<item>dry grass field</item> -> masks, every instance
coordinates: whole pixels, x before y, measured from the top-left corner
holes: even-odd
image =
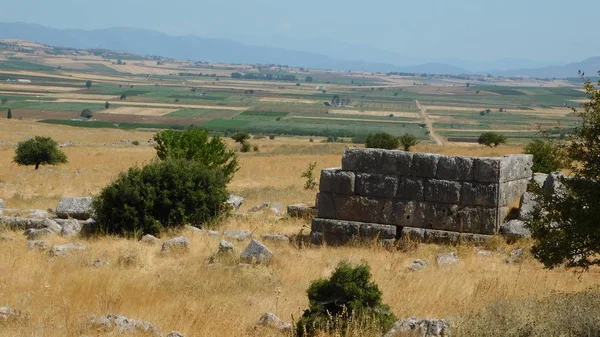
[[[329,276],[340,260],[369,263],[375,280],[384,294],[384,300],[398,317],[458,317],[471,314],[499,300],[521,301],[532,298],[542,298],[557,292],[577,292],[600,285],[600,271],[596,269],[580,274],[558,270],[546,270],[529,256],[521,264],[505,264],[504,259],[513,247],[497,241],[485,247],[493,251],[492,256],[480,256],[472,245],[443,246],[412,243],[398,250],[389,250],[373,244],[338,247],[309,247],[268,244],[276,256],[269,266],[242,268],[206,264],[206,260],[217,250],[220,239],[187,230],[181,233],[164,233],[163,238],[182,234],[190,239],[190,253],[176,257],[162,257],[159,246],[147,246],[131,240],[108,238],[75,241],[87,246],[86,250],[59,258],[51,258],[45,253],[27,249],[25,237],[17,232],[4,233],[13,240],[0,241],[0,306],[7,305],[22,312],[24,320],[0,324],[0,336],[95,336],[100,334],[86,326],[88,316],[115,313],[152,322],[164,332],[178,330],[186,336],[277,336],[276,332],[257,329],[254,325],[262,313],[269,311],[290,322],[300,316],[308,303],[305,291],[312,280]],[[147,142],[153,134],[148,132],[74,128],[41,124],[25,121],[0,119],[0,197],[5,199],[7,208],[53,208],[61,195],[85,196],[93,195],[128,167],[144,164],[154,159],[155,152]],[[262,201],[276,201],[285,203],[312,202],[316,192],[303,190],[300,174],[314,160],[319,168],[339,166],[345,144],[311,143],[305,138],[251,140],[261,148],[259,153],[240,154],[240,168],[229,187],[232,192],[247,197],[241,213]],[[60,143],[72,141],[74,145],[64,148],[69,160],[68,164],[55,167],[43,167],[36,171],[31,167],[20,167],[11,162],[15,143],[34,135],[50,135]],[[238,215],[225,220],[220,229],[248,229],[257,234],[276,232],[291,235],[309,232],[309,221],[290,219],[277,220],[267,215],[247,216]],[[417,151],[478,156],[499,156],[523,151],[521,147],[500,147],[493,149],[477,146],[443,146],[426,145],[416,147]],[[435,266],[435,253],[456,251],[462,262],[450,267]],[[406,266],[415,258],[428,259],[432,264],[421,272],[410,272]],[[97,259],[107,260],[110,265],[94,268],[91,263]],[[242,250],[248,242],[233,242],[237,250]],[[53,243],[65,243],[67,239],[57,237],[49,240]],[[139,140],[142,145],[134,146],[121,140]],[[530,242],[522,242],[517,246],[528,247]]]

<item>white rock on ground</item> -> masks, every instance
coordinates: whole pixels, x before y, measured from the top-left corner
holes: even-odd
[[[400,320],[395,323],[390,331],[385,334],[384,337],[418,336],[423,337],[427,337],[450,336],[450,327],[446,319],[424,319],[410,318]]]
[[[423,269],[428,266],[429,262],[427,260],[417,259],[413,261],[408,265],[408,269],[414,271],[418,271]]]
[[[273,254],[271,250],[264,245],[258,241],[253,239],[240,255],[240,258],[244,261],[248,263],[253,263],[266,264],[270,262],[272,258]]]
[[[9,320],[16,319],[20,318],[20,314],[18,311],[14,310],[7,306],[3,306],[1,307],[0,308],[0,322],[5,322]]]
[[[62,197],[59,202],[56,208],[56,215],[60,218],[73,218],[81,220],[85,220],[90,218],[93,214],[92,201],[92,197]]]
[[[71,219],[63,223],[62,228],[60,232],[60,235],[64,237],[72,237],[77,235],[81,232],[82,228],[82,225],[75,219]]]
[[[32,241],[28,241],[27,245],[28,249],[33,249],[44,250],[48,249],[49,245],[46,241],[38,240],[34,240]]]
[[[226,202],[227,204],[231,205],[232,209],[234,210],[238,210],[242,205],[244,201],[244,198],[240,196],[238,196],[231,194]]]
[[[519,219],[524,220],[531,220],[539,210],[540,207],[539,203],[536,199],[536,195],[529,192],[525,192],[521,197],[520,201],[519,212]]]
[[[48,228],[52,230],[56,233],[61,233],[63,226],[62,226],[52,219],[46,218],[44,220],[43,218],[41,225],[46,228]]]
[[[284,204],[277,202],[265,202],[251,208],[249,212],[255,212],[268,211],[276,215],[282,215],[284,214],[286,209],[284,205]]]
[[[183,237],[177,237],[175,238],[174,238],[164,242],[161,249],[161,253],[166,254],[187,252],[189,248],[189,242],[187,238]]]
[[[32,210],[29,215],[30,218],[46,218],[48,217],[48,213],[46,211],[40,210]]]
[[[513,241],[524,238],[531,238],[531,233],[524,222],[520,220],[512,220],[501,225],[500,229],[500,233],[508,240]]]
[[[86,249],[86,246],[82,244],[78,243],[67,243],[69,244],[59,245],[55,245],[50,249],[49,254],[56,257],[59,256],[64,256],[74,251],[81,251]]]
[[[242,241],[246,239],[252,235],[251,231],[245,230],[228,230],[223,233],[224,236],[228,238],[233,239],[240,241]]]
[[[97,318],[93,316],[89,318],[88,323],[94,327],[99,328],[105,331],[115,331],[122,334],[129,333],[149,333],[155,336],[161,336],[159,329],[151,323],[146,321],[141,320],[131,319],[121,315],[113,314],[108,315]]]
[[[263,314],[259,320],[256,325],[259,326],[278,330],[285,331],[291,331],[293,327],[292,324],[283,321],[273,313],[268,312]]]
[[[145,234],[140,240],[141,243],[149,245],[154,245],[160,241],[159,239],[152,235],[148,234]]]
[[[264,241],[268,241],[276,243],[287,244],[289,244],[290,240],[288,236],[282,234],[274,233],[266,233],[261,235],[261,239]]]
[[[225,240],[221,240],[219,244],[219,246],[217,254],[221,255],[224,254],[229,254],[233,252],[234,248],[234,246],[229,242]]]
[[[437,255],[436,257],[436,261],[439,266],[449,265],[453,264],[457,264],[459,261],[458,256],[457,258],[456,252],[450,252],[448,253],[442,253]]]
[[[56,234],[55,233],[52,229],[48,228],[44,228],[38,229],[30,228],[24,232],[24,235],[26,235],[28,240],[36,240]]]
[[[536,183],[540,188],[543,188],[544,182],[546,181],[548,174],[542,173],[534,173],[534,174],[531,181]]]

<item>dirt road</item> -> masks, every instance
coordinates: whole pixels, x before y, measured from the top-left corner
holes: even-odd
[[[444,141],[435,131],[433,127],[433,124],[427,112],[426,108],[421,105],[418,100],[415,100],[415,102],[420,111],[423,118],[425,124],[426,124],[429,131],[429,135],[433,141],[435,141],[437,145],[444,145]]]

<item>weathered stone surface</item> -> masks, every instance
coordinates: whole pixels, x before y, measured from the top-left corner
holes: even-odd
[[[312,207],[302,203],[298,204],[288,205],[287,208],[287,214],[289,217],[296,218],[311,219],[316,216],[318,210],[314,207]]]
[[[161,253],[163,254],[180,253],[187,252],[189,249],[189,242],[187,238],[183,237],[178,237],[174,238],[164,242],[161,249]]]
[[[240,258],[244,261],[248,263],[253,263],[266,264],[270,262],[273,256],[272,251],[263,244],[258,241],[253,239],[240,255]]]
[[[495,183],[485,183],[469,182],[465,182],[462,187],[462,204],[476,206],[497,207],[499,199],[499,184]]]
[[[552,173],[548,175],[543,185],[543,191],[547,194],[551,195],[552,194],[560,193],[564,190],[563,183],[560,181],[566,178],[566,176],[565,175],[559,172],[552,172]]]
[[[342,241],[351,239],[355,237],[359,238],[370,239],[378,238],[379,239],[394,239],[396,236],[396,226],[390,225],[384,225],[373,223],[369,223],[317,218],[312,221],[311,231],[315,232],[333,234]]]
[[[413,201],[395,200],[393,206],[394,208],[391,214],[391,218],[388,222],[386,214],[389,212],[384,212],[382,219],[382,223],[387,224],[391,224],[396,225],[401,227],[408,226],[412,226],[414,221],[415,221],[417,202]]]
[[[462,185],[460,182],[449,181],[443,180],[431,179],[426,181],[425,186],[425,201],[440,203],[451,204],[456,204],[460,203],[460,196]]]
[[[208,236],[215,237],[217,237],[221,234],[217,231],[211,230],[207,230],[206,232]]]
[[[72,237],[77,235],[81,232],[82,228],[82,226],[78,221],[74,219],[70,219],[70,220],[64,223],[60,231],[60,235],[64,237]]]
[[[437,254],[436,259],[437,264],[441,266],[447,265],[456,264],[460,261],[459,260],[456,254],[456,252],[448,252],[450,253],[445,253]]]
[[[272,213],[275,215],[282,215],[284,214],[286,209],[284,205],[282,203],[278,202],[265,202],[251,208],[249,212],[262,212],[267,211]]]
[[[443,319],[423,319],[411,318],[400,320],[395,323],[390,331],[385,334],[384,337],[399,337],[408,336],[431,337],[451,336],[450,326],[447,320]]]
[[[481,256],[488,257],[493,255],[492,251],[488,250],[481,249],[477,250],[477,255]]]
[[[229,230],[224,232],[223,235],[228,238],[240,241],[246,240],[248,238],[252,236],[252,235],[251,231],[238,229],[239,230]]]
[[[366,173],[376,173],[394,175],[408,175],[411,169],[413,153],[401,151],[377,149],[349,148],[345,150],[342,159],[342,169],[345,171],[352,171]]]
[[[28,249],[33,249],[44,250],[48,249],[49,245],[46,241],[36,240],[32,240],[34,241],[28,241],[27,245]]]
[[[455,156],[442,156],[439,160],[438,164],[437,175],[436,174],[437,179],[445,180],[462,181],[469,181],[473,180],[474,174],[474,167],[473,158],[469,157]]]
[[[91,218],[93,214],[92,199],[91,197],[62,197],[59,202],[56,208],[56,215],[60,218],[73,218],[77,219],[84,220]]]
[[[2,213],[5,207],[5,202],[4,200],[0,198],[0,215],[2,215]]]
[[[408,269],[412,271],[418,271],[423,269],[428,266],[429,262],[426,260],[424,260],[418,259],[413,261],[408,265]]]
[[[391,198],[395,197],[398,186],[398,177],[379,174],[360,173],[356,175],[356,194],[361,196],[376,197]]]
[[[545,182],[548,176],[548,174],[542,173],[534,173],[531,181],[535,183],[540,187],[538,188],[543,188]]]
[[[500,233],[507,239],[510,241],[514,241],[523,238],[527,238],[531,237],[531,232],[526,226],[524,222],[520,220],[512,220],[508,222],[503,224],[500,229]]]
[[[500,175],[500,164],[501,158],[474,158],[474,180],[478,182],[483,182],[498,183]]]
[[[425,193],[424,182],[422,178],[401,177],[399,180],[397,189],[396,198],[413,201],[425,201]]]
[[[7,306],[4,306],[0,307],[0,322],[5,322],[13,320],[19,319],[21,315],[19,311],[14,310]]]
[[[92,266],[97,268],[105,266],[108,266],[110,263],[108,261],[100,259],[97,259],[92,262]]]
[[[122,334],[147,333],[157,336],[161,336],[159,329],[149,322],[141,320],[131,319],[121,315],[111,314],[97,318],[91,315],[87,323],[95,328],[101,329],[107,332],[116,331]]]
[[[531,220],[535,216],[538,211],[539,213],[540,207],[541,207],[539,203],[536,199],[536,195],[532,193],[526,192],[521,196],[519,211],[519,219],[524,220]]]
[[[261,235],[261,239],[264,241],[269,241],[275,243],[285,244],[289,244],[290,240],[288,236],[282,234],[274,233],[266,233]]]
[[[437,176],[438,164],[439,161],[442,156],[437,154],[423,153],[414,153],[412,158],[411,171],[411,176],[416,177],[430,178],[434,178]]]
[[[149,234],[145,234],[140,240],[141,243],[148,245],[154,245],[161,241],[160,240],[154,236]]]
[[[292,324],[283,321],[278,317],[275,314],[267,312],[267,313],[263,314],[259,320],[256,325],[259,326],[273,329],[283,331],[291,331],[293,327]]]
[[[25,231],[24,235],[26,235],[28,240],[38,240],[42,238],[50,236],[55,234],[55,233],[52,229],[48,228],[36,229],[30,228]]]
[[[492,239],[493,235],[488,235],[468,233],[460,233],[456,232],[410,227],[403,227],[401,233],[401,238],[405,238],[422,242],[433,243],[459,243],[463,242],[468,243],[484,243]]]
[[[77,251],[81,251],[86,249],[86,246],[82,244],[78,243],[67,243],[69,244],[59,245],[54,245],[50,250],[48,253],[52,256],[56,257],[60,256],[64,256],[72,252]]]
[[[500,162],[500,183],[504,182],[524,179],[529,180],[532,178],[533,174],[532,170],[533,162],[533,155],[520,154],[518,155],[508,155],[502,158]]]
[[[499,188],[499,200],[498,207],[506,207],[511,205],[518,201],[523,194],[527,191],[528,179],[521,179],[517,180],[514,180],[502,183],[500,183]]]
[[[385,205],[385,200],[371,198],[360,196],[342,196],[338,195],[335,201],[335,218],[342,220],[379,223],[381,219],[382,212]]]
[[[14,230],[23,230],[31,228],[39,229],[46,227],[42,224],[44,223],[44,219],[34,219],[18,217],[0,216],[0,224],[3,224],[6,228]]]
[[[327,192],[318,192],[316,199],[317,217],[322,218],[329,218],[333,219],[336,218],[336,210],[334,202],[334,194]]]
[[[39,218],[43,219],[48,217],[48,213],[46,211],[40,210],[32,210],[29,215],[30,218]]]
[[[169,337],[185,337],[184,335],[177,331],[172,331],[166,336]]]
[[[56,233],[61,233],[63,226],[60,225],[55,221],[51,219],[47,218],[44,218],[46,219],[43,219],[41,224],[44,228],[48,228],[55,232]]]
[[[525,256],[525,254],[524,250],[520,248],[516,248],[511,251],[509,255],[505,260],[505,263],[509,264],[512,263],[518,263],[522,262]]]
[[[321,171],[319,186],[319,190],[322,192],[329,192],[343,194],[355,194],[355,176],[354,172],[348,171],[343,171],[337,168],[331,168],[329,169],[325,169]]]
[[[204,231],[200,228],[194,226],[188,225],[186,225],[185,228],[190,231],[196,234],[202,234],[203,232]]]
[[[240,196],[238,196],[232,194],[230,194],[226,203],[231,206],[233,210],[238,210],[242,205],[244,201],[244,198]]]
[[[216,254],[220,254],[220,255],[233,253],[234,247],[231,243],[225,240],[221,240],[219,244],[218,253]]]

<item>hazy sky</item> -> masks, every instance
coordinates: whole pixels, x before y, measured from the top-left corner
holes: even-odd
[[[597,40],[600,17],[600,0],[373,0],[367,1],[345,0],[307,0],[301,1],[267,0],[242,1],[228,0],[28,0],[11,1],[7,0],[0,7],[0,21],[36,23],[56,28],[72,28],[91,29],[121,26],[152,29],[175,35],[189,34],[213,37],[237,37],[241,35],[269,36],[282,35],[297,38],[327,37],[351,43],[365,44],[411,56],[426,56],[453,57],[482,60],[510,57],[540,60],[575,61],[600,54],[600,45]]]

